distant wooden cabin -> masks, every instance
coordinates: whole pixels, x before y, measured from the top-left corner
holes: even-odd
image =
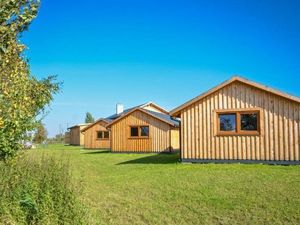
[[[80,124],[73,126],[69,128],[68,129],[70,134],[69,143],[71,145],[75,145],[80,146],[84,145],[84,135],[81,131],[87,126],[90,124]]]
[[[278,164],[300,164],[300,99],[270,88],[239,77],[233,77],[233,78],[178,107],[170,112],[172,116],[181,118],[181,160],[184,162],[243,162],[250,163],[254,162]]]
[[[121,116],[113,120],[107,127],[111,133],[111,152],[153,152],[157,153],[162,152],[167,152],[179,149],[179,121],[170,117],[166,111],[150,105],[146,107],[137,107],[129,110]]]

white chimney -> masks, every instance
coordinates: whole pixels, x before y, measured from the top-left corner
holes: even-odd
[[[119,104],[119,102],[116,106],[116,114],[118,114],[123,113],[124,109],[124,105],[123,104]]]

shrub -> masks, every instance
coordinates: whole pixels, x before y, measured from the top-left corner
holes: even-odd
[[[69,162],[64,159],[62,159],[44,154],[41,156],[23,153],[21,157],[17,157],[12,161],[6,162],[0,162],[0,175],[1,179],[0,186],[0,221],[5,224],[86,224],[86,213],[81,201],[78,197],[81,187],[79,183],[75,183],[71,177],[71,172]]]

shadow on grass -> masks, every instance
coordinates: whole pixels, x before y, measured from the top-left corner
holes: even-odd
[[[142,157],[137,159],[131,160],[116,164],[117,165],[136,164],[173,164],[178,162],[179,158],[179,154],[170,154],[162,153],[160,154],[154,155]]]
[[[111,151],[109,150],[92,150],[84,149],[84,153],[83,151],[82,154],[98,154],[111,153]]]

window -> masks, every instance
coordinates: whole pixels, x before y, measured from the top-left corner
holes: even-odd
[[[236,114],[221,114],[219,115],[220,125],[220,131],[233,132],[237,131],[236,130]]]
[[[259,116],[259,112],[257,109],[256,111],[252,110],[253,111],[239,111],[233,112],[235,111],[225,112],[217,112],[218,123],[218,135],[259,135],[260,131]]]
[[[97,131],[97,139],[109,139],[109,131]]]
[[[104,131],[103,134],[103,138],[105,139],[109,139],[109,132],[108,131]]]
[[[258,114],[256,113],[241,113],[241,130],[244,131],[257,131],[258,129]]]
[[[141,126],[140,129],[140,136],[145,137],[149,137],[149,126]]]
[[[138,133],[139,128],[137,127],[131,127],[131,137],[138,137],[139,135],[139,131]]]
[[[148,138],[149,136],[149,126],[132,126],[134,127],[130,127],[130,137],[133,138]]]

